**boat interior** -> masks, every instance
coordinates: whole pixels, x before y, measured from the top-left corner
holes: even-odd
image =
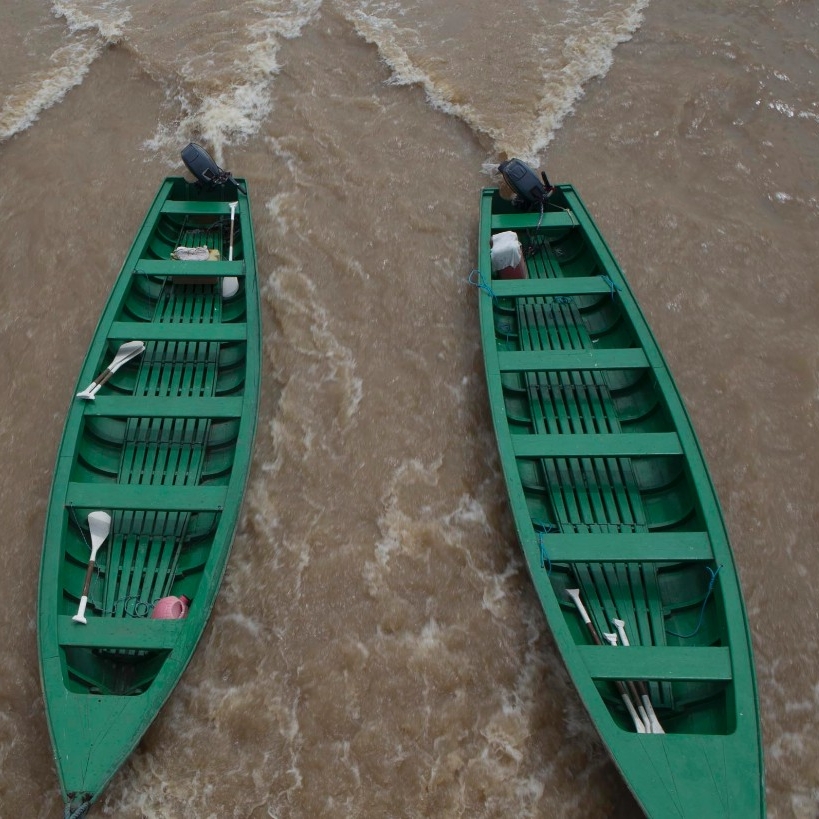
[[[119,296],[116,318],[95,372],[102,371],[124,341],[144,338],[146,350],[116,372],[84,410],[80,440],[71,467],[69,498],[64,517],[64,556],[61,572],[61,645],[66,686],[77,693],[129,695],[145,692],[174,645],[180,630],[176,621],[150,619],[154,604],[162,597],[186,595],[194,612],[222,515],[221,510],[234,459],[246,373],[245,290],[242,278],[237,292],[224,298],[220,277],[207,276],[209,262],[174,261],[170,255],[178,247],[215,249],[224,261],[232,251],[232,266],[241,269],[244,257],[241,220],[237,212],[232,226],[224,189],[201,195],[198,212],[186,212],[193,185],[177,180],[160,217],[143,240],[136,266]],[[88,595],[88,626],[76,627],[69,616],[76,611],[90,554],[87,515],[95,509],[113,509],[110,534],[98,555]]]
[[[550,280],[542,286],[492,280],[495,338],[499,355],[506,420],[514,441],[523,441],[516,451],[516,462],[529,516],[524,534],[538,544],[541,571],[546,573],[577,645],[590,644],[591,638],[566,590],[577,587],[598,633],[617,633],[612,621],[621,619],[631,646],[726,646],[718,570],[708,548],[708,528],[686,455],[677,443],[671,402],[678,400],[675,390],[669,391],[657,363],[640,354],[643,329],[635,324],[595,245],[574,221],[559,191],[545,216],[518,231],[529,280]],[[667,733],[731,733],[731,686],[723,673],[709,674],[705,668],[699,679],[646,680],[655,710]],[[635,730],[611,679],[595,682],[615,722],[625,731]],[[496,193],[492,212],[515,212]],[[682,555],[681,542],[693,546]]]

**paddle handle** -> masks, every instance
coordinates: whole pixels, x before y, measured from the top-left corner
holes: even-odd
[[[595,642],[598,646],[602,644],[599,636],[591,623],[591,619],[580,597],[580,589],[566,589],[567,593],[572,599],[584,623],[589,627]]]
[[[92,555],[91,559],[87,567],[84,583],[82,595],[87,596],[90,589],[90,585],[95,565],[95,555]]]
[[[90,385],[83,391],[77,394],[78,397],[84,397],[93,399],[102,386],[106,383],[119,368],[136,356],[132,356],[126,359],[125,358],[111,365],[98,375]]]
[[[229,261],[233,261],[234,230],[235,210],[238,205],[238,201],[229,204],[230,210],[230,231],[229,254]]]
[[[636,732],[642,734],[648,732],[647,723],[637,713],[629,695],[629,691],[624,682],[620,680],[614,680],[615,685],[633,721]],[[588,613],[580,598],[580,589],[567,589],[567,594],[571,597],[595,644],[599,646],[604,645],[594,626]],[[638,696],[635,700],[641,709],[640,700]]]
[[[76,397],[90,400],[94,400],[97,393],[101,387],[110,376],[110,372],[106,378],[104,372],[84,390],[76,394]]]
[[[88,595],[95,565],[96,556],[99,546],[95,546],[92,550],[91,557],[86,572],[83,589],[77,614],[71,618],[75,621],[84,624],[88,622],[84,615],[88,601]]]
[[[85,616],[84,616],[88,600],[87,595],[83,595],[80,600],[78,611],[71,619],[82,624],[87,624],[87,620]]]
[[[90,393],[94,393],[109,380],[116,370],[116,367],[113,368],[109,367],[97,376],[87,390]]]
[[[118,369],[133,358],[136,353],[128,357],[124,357],[118,360],[113,362],[95,378],[91,385],[87,388],[86,392],[94,392],[98,391],[100,387],[106,383]]]

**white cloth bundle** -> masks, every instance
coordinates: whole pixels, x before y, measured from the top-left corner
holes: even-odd
[[[522,257],[522,250],[520,242],[517,235],[514,231],[505,231],[492,236],[491,259],[492,271],[499,271],[511,267],[513,268],[520,264]]]
[[[178,260],[200,261],[219,260],[220,256],[218,250],[211,250],[204,245],[199,247],[177,247],[171,254],[172,258]]]

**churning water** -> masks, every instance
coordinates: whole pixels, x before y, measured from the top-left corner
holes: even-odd
[[[515,154],[579,189],[628,276],[665,352],[697,428],[728,523],[753,631],[765,743],[769,816],[814,819],[819,815],[819,588],[817,426],[819,422],[819,13],[814,2],[771,0],[506,0],[257,0],[227,4],[211,0],[9,0],[0,7],[0,341],[5,386],[0,397],[2,554],[0,651],[0,817],[57,817],[62,810],[39,689],[34,605],[46,501],[59,435],[84,352],[125,253],[162,176],[182,172],[178,150],[194,138],[251,186],[263,292],[264,352],[262,414],[243,520],[211,624],[177,691],[93,811],[102,816],[312,819],[316,817],[546,817],[630,819],[639,813],[571,688],[519,556],[490,428],[480,355],[475,292],[465,281],[475,262],[479,190],[493,180],[485,169]]]

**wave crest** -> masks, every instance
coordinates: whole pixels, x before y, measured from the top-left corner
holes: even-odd
[[[362,38],[376,46],[392,73],[390,83],[421,86],[431,105],[466,122],[476,133],[490,137],[497,151],[531,160],[547,146],[591,79],[605,75],[611,67],[615,46],[631,38],[642,22],[642,13],[650,0],[591,0],[532,9],[528,3],[505,3],[501,24],[496,6],[471,7],[469,16],[457,7],[444,8],[430,0],[419,3],[410,10],[395,3],[349,1],[346,14]],[[481,52],[474,51],[480,42]]]

